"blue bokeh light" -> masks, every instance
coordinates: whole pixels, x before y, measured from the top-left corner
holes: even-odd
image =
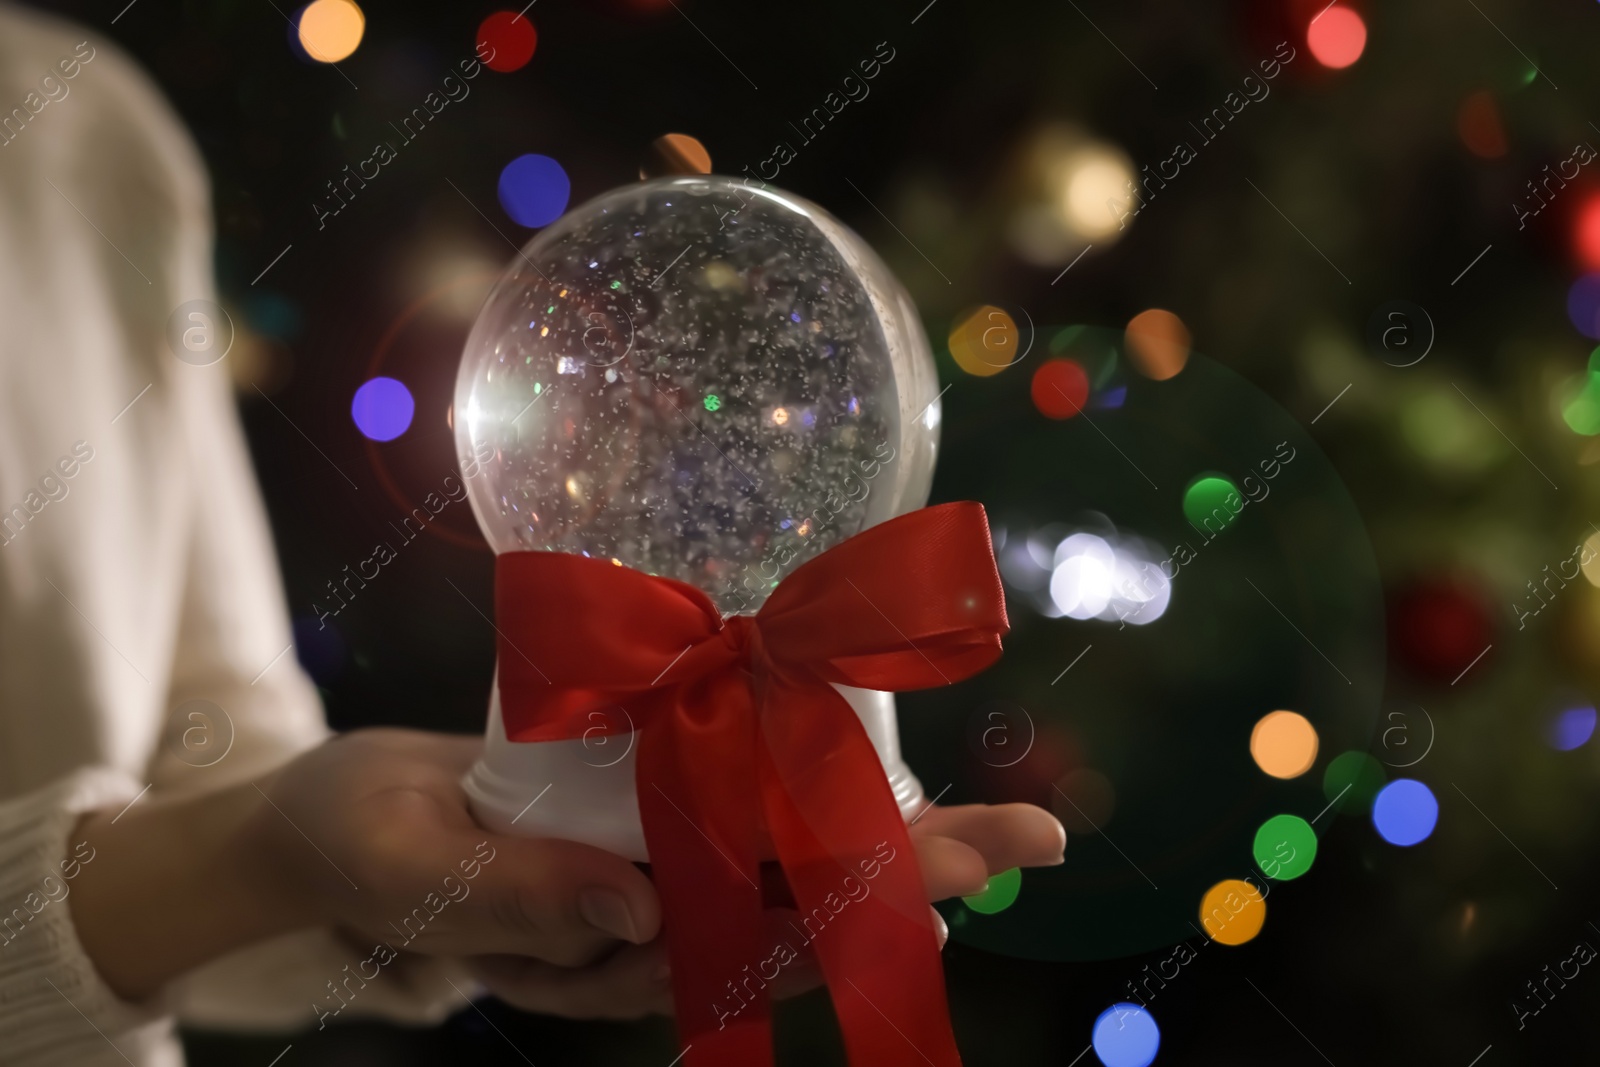
[[[1430,789],[1418,780],[1401,778],[1389,783],[1377,795],[1372,806],[1372,817],[1375,828],[1386,841],[1397,846],[1411,846],[1419,843],[1431,835],[1437,823],[1439,810],[1438,803]]]
[[[1132,1003],[1119,1002],[1102,1012],[1095,1021],[1092,1032],[1092,1047],[1104,1067],[1147,1067],[1154,1060],[1160,1045],[1159,1028],[1148,1010]]]
[[[351,410],[353,420],[362,434],[375,441],[389,441],[398,437],[408,429],[413,419],[415,407],[412,395],[404,384],[393,378],[377,377],[362,384],[355,393]]]
[[[571,192],[570,180],[561,165],[551,157],[537,154],[525,154],[508,163],[501,173],[498,184],[498,196],[503,209],[517,224],[531,228],[543,227],[556,220],[566,210]]]
[[[1590,740],[1596,727],[1597,713],[1595,707],[1575,707],[1562,712],[1551,721],[1548,732],[1549,743],[1557,750],[1570,751],[1582,746]]]
[[[1572,285],[1567,298],[1567,312],[1574,327],[1589,338],[1600,339],[1600,273],[1591,273],[1580,276]]]

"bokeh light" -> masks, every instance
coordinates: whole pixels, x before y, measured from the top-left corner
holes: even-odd
[[[542,227],[556,220],[566,210],[571,191],[569,178],[559,163],[551,157],[537,154],[525,154],[513,160],[502,170],[498,184],[498,196],[503,209],[517,224],[530,228]]]
[[[1104,1011],[1097,1017],[1092,1030],[1092,1046],[1103,1067],[1148,1067],[1156,1057],[1160,1044],[1159,1028],[1148,1010],[1133,1003],[1119,1002]]]
[[[984,305],[961,318],[949,334],[948,344],[952,357],[965,373],[980,377],[992,376],[1007,368],[1017,358],[1020,333],[1014,319],[1004,309],[991,305]]]
[[[987,888],[982,893],[961,898],[968,908],[981,914],[996,914],[1010,907],[1019,896],[1021,884],[1021,868],[1012,868],[989,877]]]
[[[1331,6],[1314,18],[1307,28],[1306,43],[1314,58],[1324,66],[1333,69],[1343,69],[1355,63],[1363,53],[1367,38],[1367,28],[1360,16],[1347,8]]]
[[[1600,340],[1600,273],[1589,273],[1581,276],[1570,286],[1567,302],[1567,310],[1570,321],[1579,332],[1592,339]]]
[[[1107,238],[1126,227],[1122,215],[1110,205],[1121,204],[1129,217],[1138,208],[1129,185],[1135,179],[1132,167],[1124,154],[1096,144],[1073,154],[1063,164],[1059,188],[1059,209],[1069,229],[1084,238],[1091,240]]]
[[[1115,811],[1116,797],[1114,786],[1105,774],[1090,768],[1080,768],[1065,775],[1055,782],[1051,797],[1052,810],[1069,833],[1082,835],[1096,833],[1110,822]]]
[[[1577,212],[1576,224],[1573,237],[1575,254],[1579,264],[1585,271],[1600,271],[1600,194],[1590,195]]]
[[[1087,402],[1090,390],[1089,377],[1082,365],[1071,359],[1058,358],[1045,361],[1035,371],[1030,384],[1030,394],[1035,407],[1048,418],[1059,420],[1071,418],[1080,413]]]
[[[1293,711],[1277,710],[1262,717],[1252,729],[1249,745],[1252,758],[1264,773],[1279,779],[1291,779],[1306,773],[1314,764],[1319,745],[1317,731],[1305,717]]]
[[[365,15],[353,0],[315,0],[301,11],[298,22],[298,38],[301,46],[312,59],[324,63],[336,63],[356,52],[364,35]]]
[[[710,174],[712,169],[712,162],[708,151],[698,139],[682,133],[669,133],[656,138],[652,143],[646,158],[640,169],[640,179],[664,176]]]
[[[373,441],[389,441],[398,437],[408,429],[413,419],[415,408],[413,397],[405,385],[396,379],[385,377],[376,377],[362,384],[355,393],[351,410],[353,420],[362,434]]]
[[[532,22],[523,15],[506,9],[489,15],[479,26],[476,39],[479,55],[489,54],[490,58],[483,64],[496,72],[507,73],[520,69],[531,60],[537,45],[537,32]]]
[[[1430,789],[1420,781],[1403,778],[1391,782],[1380,790],[1373,802],[1372,819],[1377,832],[1389,843],[1399,846],[1412,846],[1426,839],[1435,829],[1439,810],[1437,801]]]
[[[1347,751],[1334,758],[1324,772],[1323,783],[1324,795],[1329,804],[1343,814],[1367,810],[1388,779],[1383,764],[1368,753],[1357,751]]]
[[[1140,313],[1130,320],[1125,331],[1125,347],[1129,361],[1142,376],[1159,381],[1170,379],[1179,373],[1187,362],[1192,338],[1186,326],[1176,314],[1156,307]]]
[[[1570,430],[1582,436],[1594,436],[1600,433],[1600,375],[1591,370],[1564,380],[1560,388],[1559,401],[1563,420]]]
[[[1479,158],[1496,159],[1505,155],[1509,148],[1498,108],[1489,91],[1479,91],[1468,95],[1458,109],[1457,118],[1458,133],[1467,149]]]
[[[1226,477],[1213,474],[1198,477],[1185,491],[1181,507],[1185,517],[1196,530],[1214,535],[1232,524],[1243,509],[1243,499],[1235,485]],[[1239,502],[1237,509],[1229,505],[1229,499]]]
[[[1113,579],[1115,567],[1115,553],[1107,542],[1093,534],[1081,533],[1068,538],[1058,549],[1057,554],[1060,561],[1053,570],[1049,587],[1051,597],[1057,609],[1066,617],[1083,620],[1096,617],[1105,612],[1113,597]]]
[[[1588,706],[1567,709],[1554,716],[1548,727],[1548,740],[1552,747],[1560,751],[1571,751],[1587,743],[1594,733],[1597,717],[1596,708]]]
[[[1228,879],[1216,883],[1204,894],[1200,907],[1201,922],[1207,936],[1217,943],[1235,946],[1246,943],[1258,935],[1264,924],[1266,913],[1265,901],[1259,889],[1246,881],[1235,879]]]
[[[1584,541],[1579,554],[1580,566],[1586,580],[1592,585],[1600,587],[1600,531],[1592,534]],[[1587,556],[1588,562],[1581,562]]]
[[[1036,531],[1008,536],[1002,528],[996,535],[996,556],[1001,575],[1008,587],[1047,618],[1099,619],[1103,621],[1145,626],[1161,618],[1170,604],[1173,582],[1157,563],[1170,555],[1156,543],[1139,536],[1119,536],[1113,527],[1097,524],[1098,534],[1053,523]]]
[[[1258,830],[1253,841],[1253,854],[1257,865],[1267,877],[1282,881],[1298,878],[1310,869],[1315,859],[1318,844],[1315,832],[1306,820],[1296,815],[1281,814],[1268,819]]]

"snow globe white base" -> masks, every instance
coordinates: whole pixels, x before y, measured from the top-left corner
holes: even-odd
[[[484,828],[500,834],[579,841],[602,848],[636,862],[649,861],[638,808],[635,772],[637,734],[622,733],[606,736],[547,742],[511,742],[505,736],[497,685],[492,689],[484,753],[462,781],[475,817]],[[902,816],[909,821],[926,805],[922,786],[901,757],[893,693],[835,686],[857,714],[875,748]]]

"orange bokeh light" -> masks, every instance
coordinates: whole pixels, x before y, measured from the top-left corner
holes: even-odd
[[[985,377],[997,374],[1008,367],[1017,357],[1020,334],[1014,320],[1004,309],[990,305],[983,305],[962,318],[948,336],[948,346],[952,356],[961,369],[974,376]]]
[[[336,63],[348,57],[356,51],[364,35],[365,17],[358,5],[350,0],[314,0],[300,15],[298,33],[300,45],[313,60],[325,63]]]
[[[1191,334],[1178,315],[1157,307],[1140,313],[1130,320],[1125,330],[1125,348],[1130,362],[1139,373],[1150,379],[1160,381],[1172,378],[1184,368],[1190,353]]]
[[[1302,775],[1313,767],[1319,746],[1318,736],[1314,727],[1304,716],[1291,711],[1277,710],[1259,719],[1252,731],[1249,744],[1251,755],[1263,772],[1275,778],[1290,779]]]
[[[1264,924],[1266,908],[1261,890],[1244,880],[1228,879],[1215,884],[1205,893],[1200,906],[1200,917],[1206,934],[1215,942],[1228,945],[1244,944],[1258,935]]]
[[[1324,66],[1333,69],[1343,69],[1355,63],[1363,53],[1367,38],[1367,26],[1358,14],[1346,8],[1330,7],[1314,18],[1307,28],[1306,43],[1314,58]]]

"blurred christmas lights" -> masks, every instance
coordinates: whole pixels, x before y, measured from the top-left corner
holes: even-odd
[[[299,14],[297,36],[300,44],[310,58],[321,63],[336,63],[355,53],[364,35],[365,19],[363,12],[353,0],[313,0]]]
[[[1201,923],[1206,935],[1217,943],[1234,946],[1246,943],[1258,935],[1264,924],[1266,908],[1262,891],[1249,882],[1236,879],[1226,879],[1215,884],[1204,894],[1200,906]]]
[[[1020,333],[1013,317],[1002,308],[985,304],[961,318],[948,337],[948,348],[957,365],[967,373],[979,377],[992,376],[1007,368],[1018,358]]]
[[[1306,820],[1296,815],[1280,814],[1269,819],[1261,825],[1254,838],[1252,852],[1257,865],[1268,878],[1281,881],[1293,880],[1305,874],[1313,864],[1317,852],[1318,842],[1314,830]]]
[[[1180,373],[1189,358],[1191,335],[1178,315],[1156,307],[1140,313],[1130,320],[1125,330],[1125,348],[1129,361],[1141,375],[1156,381],[1168,380]]]
[[[652,142],[646,158],[640,168],[640,179],[676,175],[711,174],[712,162],[708,151],[699,140],[686,134],[668,133],[657,138]]]
[[[1439,811],[1437,800],[1429,788],[1418,780],[1401,778],[1389,783],[1379,791],[1373,802],[1372,819],[1377,832],[1388,842],[1397,846],[1408,847],[1419,843],[1431,835],[1436,825]]]
[[[987,887],[980,893],[962,898],[965,905],[973,911],[987,915],[996,914],[1010,907],[1019,896],[1021,884],[1021,868],[1012,868],[989,877]]]
[[[1092,1046],[1103,1067],[1147,1067],[1154,1061],[1160,1046],[1160,1029],[1147,1009],[1133,1003],[1119,1002],[1108,1008],[1097,1017],[1092,1030]]]
[[[1342,813],[1366,811],[1387,779],[1387,773],[1380,761],[1367,753],[1358,751],[1347,751],[1334,758],[1324,771],[1323,791],[1328,803]]]
[[[1498,159],[1508,152],[1508,143],[1498,109],[1493,97],[1488,91],[1477,91],[1467,96],[1462,102],[1457,113],[1457,129],[1463,143],[1471,153],[1483,159]]]
[[[485,57],[484,65],[497,72],[508,73],[523,68],[531,59],[537,46],[537,32],[531,21],[523,15],[503,9],[490,15],[479,26],[476,39],[478,55]]]
[[[1572,751],[1586,744],[1594,733],[1597,717],[1596,709],[1591,706],[1570,708],[1556,715],[1549,724],[1548,739],[1552,747],[1560,751]]]
[[[1313,18],[1307,29],[1306,36],[1307,45],[1313,56],[1322,65],[1331,69],[1341,69],[1349,67],[1361,57],[1367,40],[1367,28],[1360,16],[1347,8],[1330,6]]]
[[[1318,735],[1313,725],[1303,716],[1293,711],[1276,710],[1262,717],[1252,729],[1249,745],[1252,758],[1263,772],[1277,779],[1292,779],[1304,774],[1313,767],[1319,746]]]
[[[354,395],[351,411],[353,420],[362,434],[372,440],[383,442],[397,438],[408,429],[414,416],[415,406],[412,395],[404,384],[393,378],[375,377],[362,384]]]
[[[507,163],[499,178],[497,192],[502,208],[519,225],[530,228],[543,227],[559,218],[568,205],[571,191],[570,180],[561,165],[551,157],[537,154],[525,154]]]
[[[1089,378],[1083,366],[1074,359],[1057,358],[1042,363],[1035,371],[1030,384],[1030,394],[1035,407],[1047,418],[1062,420],[1071,418],[1079,414],[1087,402],[1090,391]]]

